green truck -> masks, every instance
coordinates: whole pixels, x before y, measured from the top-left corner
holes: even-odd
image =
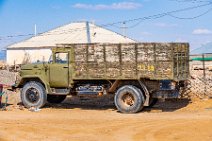
[[[20,74],[16,81],[14,88],[21,88],[21,100],[26,108],[35,107],[40,108],[45,105],[46,102],[55,103],[60,103],[65,99],[67,95],[84,96],[90,96],[88,95],[99,96],[113,94],[114,96],[114,103],[119,111],[125,113],[135,113],[140,111],[146,106],[151,106],[160,98],[164,99],[169,98],[179,98],[179,91],[183,86],[189,75],[189,43],[134,43],[112,44],[104,44],[96,43],[94,44],[58,44],[56,48],[52,48],[52,55],[49,62],[27,64],[21,66]]]

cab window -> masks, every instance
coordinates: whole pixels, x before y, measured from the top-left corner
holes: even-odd
[[[56,53],[55,55],[56,59],[55,57],[55,63],[60,64],[64,64],[68,63],[68,53]]]

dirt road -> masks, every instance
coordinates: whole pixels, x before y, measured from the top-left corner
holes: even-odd
[[[51,107],[53,105],[48,105],[39,112],[31,112],[26,109],[22,110],[13,108],[8,111],[0,111],[0,141],[17,141],[21,140],[36,141],[87,141],[161,141],[169,141],[173,140],[184,141],[212,141],[212,100],[189,103],[186,101],[179,101],[160,104],[151,109],[146,109],[142,112],[137,114],[122,114],[117,112],[113,105],[96,106],[92,105],[87,106],[83,104],[79,105],[65,103]],[[173,107],[169,106],[169,108],[163,108],[163,105],[172,105]],[[172,104],[176,103],[176,105]]]

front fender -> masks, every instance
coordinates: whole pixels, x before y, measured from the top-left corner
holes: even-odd
[[[32,75],[34,76],[30,75],[25,75],[27,76],[22,77],[17,80],[16,79],[15,87],[18,88],[22,88],[25,83],[29,81],[40,81],[45,87],[46,93],[48,93],[46,94],[51,93],[51,91],[50,86],[48,81],[45,81],[47,80],[43,77],[38,75]]]

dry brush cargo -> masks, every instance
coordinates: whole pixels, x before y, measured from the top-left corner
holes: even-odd
[[[158,98],[177,98],[179,95],[179,91],[189,76],[189,43],[126,43],[124,44],[59,44],[58,47],[52,49],[52,59],[47,63],[39,63],[23,65],[21,68],[20,75],[16,82],[15,88],[21,88],[21,97],[23,104],[27,107],[42,107],[47,101],[51,103],[60,103],[70,94],[79,96],[88,95],[101,95],[114,94],[114,101],[118,110],[125,113],[133,113],[138,112],[143,109],[144,106],[152,106]]]

